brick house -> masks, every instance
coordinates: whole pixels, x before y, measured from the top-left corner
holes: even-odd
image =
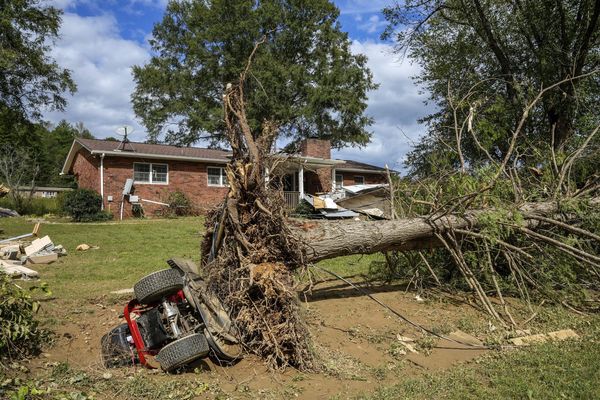
[[[74,175],[80,188],[94,189],[102,196],[104,209],[117,214],[122,205],[124,217],[132,216],[132,204],[141,204],[147,216],[162,207],[159,203],[164,202],[170,192],[181,191],[199,208],[206,209],[213,206],[222,200],[228,191],[224,169],[231,156],[230,152],[221,150],[128,142],[124,143],[89,139],[75,139],[65,161],[61,174]],[[348,160],[331,160],[331,147],[328,140],[308,139],[301,143],[299,153],[285,159],[277,173],[284,176],[282,180],[284,193],[289,206],[293,208],[306,193],[328,192],[340,187],[357,184],[373,184],[386,182],[385,170],[379,167]],[[133,179],[133,197],[122,195],[127,179]]]

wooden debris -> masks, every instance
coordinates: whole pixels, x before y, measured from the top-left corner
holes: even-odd
[[[52,253],[36,255],[29,256],[27,259],[27,264],[49,264],[54,262],[59,259],[58,258],[58,254],[53,252]]]
[[[29,246],[25,247],[25,254],[28,256],[34,255],[34,254],[39,252],[51,246],[53,247],[54,245],[49,236],[44,236],[44,237],[37,239],[34,240]]]
[[[0,261],[0,271],[14,278],[31,279],[35,279],[39,277],[38,272],[23,266],[16,262]]]
[[[517,346],[524,346],[536,343],[543,343],[552,340],[562,341],[562,340],[579,338],[579,336],[576,332],[571,329],[562,330],[546,333],[548,334],[538,334],[520,337],[509,339],[510,342]]]
[[[477,338],[467,333],[460,330],[456,330],[456,331],[450,333],[448,336],[449,339],[455,340],[461,343],[477,346],[483,346],[483,342]]]
[[[412,343],[414,343],[414,339],[408,337],[400,336],[402,335],[397,335],[397,339],[399,342],[401,344],[409,351],[412,353],[418,354],[418,352],[415,348]]]

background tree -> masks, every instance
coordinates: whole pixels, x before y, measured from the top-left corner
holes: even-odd
[[[337,8],[327,0],[243,1],[216,0],[207,2],[185,0],[169,1],[163,21],[155,26],[150,42],[155,55],[147,65],[134,67],[133,73],[137,86],[132,98],[135,111],[149,130],[149,141],[157,141],[165,134],[165,142],[188,145],[208,136],[215,143],[224,139],[224,121],[222,97],[228,83],[237,81],[256,42],[265,36],[267,41],[256,51],[252,76],[245,82],[248,123],[255,135],[267,119],[279,125],[279,135],[293,139],[316,135],[332,140],[333,146],[364,145],[369,141],[370,133],[366,130],[372,120],[364,115],[367,92],[375,88],[365,55],[352,55],[348,35],[340,30]]]
[[[60,67],[48,54],[52,44],[57,39],[61,20],[61,11],[40,0],[0,0],[0,112],[4,113],[6,109],[19,113],[26,117],[35,119],[41,116],[40,112],[41,108],[63,110],[66,104],[63,94],[66,90],[74,94],[76,87],[70,76],[69,71]]]
[[[422,74],[415,79],[430,92],[430,100],[438,106],[438,111],[423,120],[429,125],[429,133],[408,157],[408,166],[421,176],[443,167],[444,163],[453,166],[475,166],[502,159],[508,150],[509,138],[517,126],[524,108],[541,89],[563,81],[552,90],[531,110],[515,157],[531,167],[550,159],[545,156],[541,157],[532,150],[553,146],[556,151],[565,153],[579,145],[598,122],[597,104],[600,93],[600,75],[592,73],[600,68],[600,2],[593,0],[534,1],[530,0],[429,0],[421,1],[405,0],[383,10],[390,25],[382,37],[396,40],[398,52],[404,52],[422,66]]]

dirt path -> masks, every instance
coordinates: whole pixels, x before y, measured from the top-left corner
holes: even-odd
[[[338,281],[326,281],[315,286],[311,295],[306,296],[304,303],[305,314],[317,346],[316,350],[325,362],[321,373],[303,373],[293,370],[277,373],[268,371],[259,359],[249,356],[233,366],[223,367],[214,364],[209,360],[198,362],[187,371],[175,376],[136,367],[104,370],[100,358],[100,337],[122,321],[120,315],[127,298],[104,298],[91,300],[84,304],[68,304],[60,299],[45,302],[43,310],[57,336],[55,344],[31,364],[30,370],[33,376],[46,373],[49,367],[63,361],[75,368],[101,375],[109,372],[116,379],[125,378],[134,374],[146,374],[151,380],[201,380],[231,398],[284,398],[296,397],[301,399],[346,398],[372,392],[379,387],[392,384],[408,376],[415,376],[423,371],[448,368],[458,363],[468,361],[482,354],[481,350],[475,350],[449,342],[439,341],[436,348],[413,354],[398,341],[397,335],[419,339],[422,333],[403,322],[374,302]],[[417,301],[413,293],[406,293],[398,286],[377,286],[370,289],[376,297],[416,322],[445,333],[479,319],[478,314],[470,306],[438,301]],[[435,344],[431,339],[421,339],[417,345],[426,348]]]

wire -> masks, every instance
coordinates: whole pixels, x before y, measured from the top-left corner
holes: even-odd
[[[416,328],[420,329],[429,334],[444,340],[470,347],[470,349],[462,349],[462,350],[485,349],[492,349],[491,347],[487,346],[476,345],[458,340],[438,334],[427,328],[409,319],[397,311],[393,309],[373,296],[362,288],[357,286],[343,277],[333,272],[313,264],[312,267],[327,273],[344,282],[360,293],[367,296],[374,301],[398,317],[403,321]]]

